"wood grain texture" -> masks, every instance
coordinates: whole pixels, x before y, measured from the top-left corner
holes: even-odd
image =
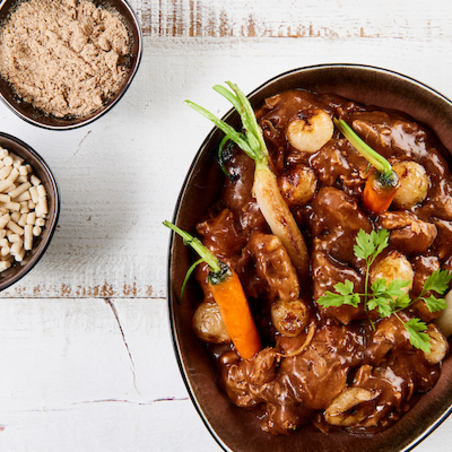
[[[233,0],[175,0],[171,1],[153,0],[136,0],[132,3],[141,21],[144,35],[155,37],[242,37],[251,38],[274,37],[292,37],[301,38],[312,37],[324,39],[347,38],[389,37],[403,39],[415,39],[419,37],[426,39],[443,38],[451,37],[452,17],[445,17],[445,11],[450,11],[450,2],[443,0],[429,3],[428,9],[422,0],[389,2],[385,0],[355,2],[348,0],[326,0],[322,1],[308,0],[253,1]]]
[[[169,332],[165,297],[168,232],[160,223],[172,217],[177,197],[192,159],[212,125],[182,104],[187,97],[222,116],[230,107],[210,86],[232,79],[247,93],[278,73],[299,67],[327,63],[358,63],[379,66],[411,76],[452,98],[450,49],[452,17],[449,1],[422,2],[412,1],[281,0],[273,3],[267,0],[131,0],[145,35],[143,60],[137,76],[123,100],[108,114],[90,126],[67,132],[50,132],[26,124],[0,104],[1,129],[27,142],[41,154],[53,169],[61,190],[62,210],[58,230],[43,260],[23,280],[0,295],[0,447],[1,451],[66,452],[106,451],[216,452],[221,450],[208,433],[190,401],[176,365]],[[452,420],[448,420],[414,450],[418,452],[442,452],[450,449]]]
[[[22,299],[11,299],[0,302],[0,361],[2,368],[0,375],[0,449],[6,451],[60,452],[65,451],[179,451],[182,440],[187,450],[212,451],[216,447],[196,413],[185,391],[174,359],[166,317],[165,300],[136,299],[132,301],[89,299],[37,299],[32,303]]]
[[[185,390],[175,362],[166,315],[165,299],[104,300],[100,299],[15,299],[0,300],[0,425],[0,447],[2,451],[67,452],[218,452],[222,450],[208,433]],[[416,448],[416,452],[441,452],[449,450],[451,419]]]
[[[231,79],[248,92],[279,73],[302,66],[323,63],[346,62],[370,64],[401,72],[418,79],[452,98],[450,76],[452,65],[442,39],[431,43],[388,38],[356,38],[325,41],[317,38],[295,39],[288,38],[272,39],[206,38],[201,40],[190,38],[155,39],[148,37],[145,41],[143,60],[136,78],[123,99],[111,112],[92,125],[69,132],[50,132],[25,124],[0,104],[0,117],[3,129],[27,142],[46,159],[54,172],[61,190],[62,208],[59,226],[50,247],[39,265],[19,283],[2,293],[0,297],[161,297],[165,295],[167,254],[169,233],[160,223],[165,219],[171,219],[176,201],[190,163],[211,127],[211,123],[184,105],[186,97],[203,105],[222,116],[229,108],[228,103],[210,88],[215,84]]]

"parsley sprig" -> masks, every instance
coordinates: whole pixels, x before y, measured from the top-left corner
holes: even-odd
[[[354,249],[355,256],[365,261],[366,265],[364,293],[355,293],[354,288],[354,283],[350,280],[334,285],[336,293],[328,291],[316,302],[323,307],[338,307],[345,304],[356,307],[363,301],[366,312],[375,310],[381,318],[388,317],[394,314],[402,322],[410,337],[410,342],[413,346],[422,350],[427,353],[430,351],[430,336],[426,333],[427,327],[426,323],[417,318],[413,318],[406,322],[397,314],[419,300],[424,301],[430,312],[441,311],[447,307],[445,299],[441,297],[446,291],[452,278],[452,273],[440,269],[432,273],[426,280],[423,289],[417,298],[411,299],[406,290],[411,282],[397,279],[388,282],[383,278],[375,280],[369,288],[369,281],[370,269],[376,258],[389,245],[389,231],[385,229],[373,231],[369,234],[362,230],[358,232]],[[440,297],[434,296],[436,292]]]

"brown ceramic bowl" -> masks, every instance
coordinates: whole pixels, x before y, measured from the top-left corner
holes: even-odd
[[[60,202],[58,186],[54,177],[50,169],[44,160],[30,146],[18,139],[6,133],[0,132],[0,146],[8,151],[21,157],[32,166],[34,174],[40,179],[46,190],[48,206],[48,213],[45,225],[42,229],[42,233],[34,242],[32,250],[28,251],[22,262],[17,262],[10,268],[0,273],[0,292],[18,281],[33,269],[42,257],[47,249],[57,226],[60,209]]]
[[[132,9],[126,0],[93,0],[96,5],[118,11],[129,32],[131,39],[131,46],[129,55],[126,63],[128,71],[126,78],[122,87],[114,96],[110,98],[103,108],[83,117],[61,118],[46,114],[36,109],[31,105],[20,100],[6,80],[0,77],[0,97],[5,104],[16,114],[24,120],[36,126],[54,130],[66,130],[73,129],[84,126],[96,120],[112,109],[119,101],[128,89],[138,69],[141,60],[142,52],[142,33],[137,19]],[[3,0],[0,4],[0,26],[7,20],[9,15],[20,0]]]
[[[170,246],[168,276],[168,296],[170,319],[175,349],[181,372],[193,402],[205,424],[213,436],[224,450],[238,452],[314,452],[325,451],[346,452],[398,452],[410,450],[437,427],[450,413],[452,408],[452,356],[446,358],[440,379],[434,389],[422,397],[415,407],[391,428],[372,437],[337,433],[326,435],[314,428],[302,428],[290,436],[273,436],[262,432],[254,414],[233,405],[218,387],[203,343],[192,333],[191,320],[193,309],[200,296],[194,280],[188,287],[181,304],[178,298],[182,282],[193,256],[181,240],[172,240]],[[367,66],[338,64],[309,67],[291,71],[278,76],[265,83],[250,94],[251,102],[255,108],[267,97],[288,89],[303,88],[320,93],[334,93],[364,104],[373,104],[381,107],[398,109],[409,114],[417,120],[430,126],[448,150],[452,153],[452,103],[434,90],[411,78],[385,70]],[[206,138],[193,162],[183,186],[175,211],[174,221],[179,227],[192,232],[195,224],[208,205],[218,196],[223,177],[216,161],[216,153],[222,134],[214,130]],[[238,114],[229,112],[224,118],[237,127]]]

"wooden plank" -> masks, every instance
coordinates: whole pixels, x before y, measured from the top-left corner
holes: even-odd
[[[132,4],[141,21],[144,35],[155,37],[238,37],[252,38],[273,37],[319,38],[324,39],[380,37],[384,38],[415,39],[421,37],[427,39],[441,38],[446,39],[451,37],[452,17],[444,12],[450,11],[450,3],[446,0],[431,2],[427,8],[422,0],[390,2],[385,0],[356,2],[350,1],[326,0],[322,1],[310,0],[299,1],[293,0],[268,1],[256,0],[249,0],[245,3],[241,0],[175,0],[166,2],[161,0],[135,0]]]
[[[212,126],[208,121],[184,105],[183,101],[188,97],[222,116],[229,108],[228,103],[212,90],[211,86],[229,79],[235,81],[247,93],[278,73],[302,66],[330,62],[355,62],[375,65],[402,72],[434,87],[447,96],[452,97],[450,78],[452,64],[443,41],[404,40],[389,38],[359,38],[322,41],[316,38],[296,39],[226,39],[208,38],[198,41],[188,38],[158,39],[146,38],[142,64],[136,79],[123,99],[110,113],[91,125],[81,129],[61,133],[42,130],[25,123],[15,116],[4,106],[0,105],[2,129],[29,143],[45,158],[53,170],[61,188],[62,210],[58,229],[46,255],[36,268],[19,283],[2,293],[0,297],[161,297],[165,295],[167,254],[169,233],[160,223],[165,219],[171,219],[178,194],[192,159]]]
[[[173,353],[167,319],[165,296],[168,231],[161,226],[162,219],[171,218],[177,196],[192,158],[212,125],[182,104],[189,97],[222,116],[230,106],[209,88],[230,78],[248,92],[280,72],[307,65],[338,62],[370,64],[405,73],[452,97],[450,47],[452,17],[448,0],[440,0],[427,5],[419,0],[353,2],[345,0],[281,0],[273,3],[268,0],[131,0],[145,34],[143,62],[136,79],[118,107],[91,126],[68,132],[49,132],[26,124],[0,104],[1,129],[28,142],[49,162],[60,184],[62,199],[62,212],[59,226],[48,252],[38,266],[18,284],[0,294],[0,450],[48,452],[120,451],[199,452],[221,450],[205,429],[186,392]],[[452,417],[419,446],[415,452],[437,452],[450,449]]]
[[[15,299],[0,300],[0,449],[7,451],[59,452],[65,451],[78,452],[92,451],[101,452],[131,451],[138,452],[159,451],[214,452],[222,450],[215,442],[206,429],[187,394],[176,365],[168,328],[165,299],[110,300],[92,299]],[[433,452],[446,450],[451,437],[452,417],[417,448],[416,452]]]
[[[68,409],[75,404],[83,404],[88,401],[103,401],[126,400],[132,403],[145,403],[172,398],[183,399],[187,397],[174,356],[169,332],[165,299],[104,300],[100,299],[5,299],[0,301],[0,368],[7,370],[0,373],[0,410],[16,409],[22,407],[32,410],[49,409]]]
[[[5,450],[61,451],[108,450],[149,450],[149,445],[159,446],[157,450],[179,450],[180,444],[186,444],[193,449],[201,437],[205,445],[198,450],[212,450],[213,441],[205,430],[188,397],[175,361],[168,326],[165,300],[136,299],[132,301],[89,299],[3,299],[0,303],[0,422],[0,449]]]
[[[89,451],[102,452],[174,452],[178,451],[191,452],[218,452],[222,451],[208,432],[189,400],[167,400],[144,404],[116,401],[87,402],[83,404],[75,404],[68,408],[52,409],[43,407],[43,410],[15,410],[7,413],[1,411],[3,428],[0,432],[0,447],[5,451],[38,452],[85,452]]]

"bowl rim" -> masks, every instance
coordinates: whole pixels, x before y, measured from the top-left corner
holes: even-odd
[[[28,265],[24,266],[22,271],[18,271],[6,284],[2,284],[0,279],[0,293],[16,283],[35,268],[36,264],[42,259],[51,242],[57,226],[59,219],[61,207],[60,192],[56,178],[48,165],[41,155],[36,152],[32,147],[20,139],[8,133],[0,131],[0,138],[4,138],[14,142],[31,154],[39,163],[47,174],[53,189],[54,204],[55,208],[50,223],[46,227],[48,230],[48,235],[39,254],[33,256]]]
[[[216,443],[226,452],[235,452],[222,439],[211,425],[204,412],[198,400],[183,362],[180,341],[175,326],[175,313],[173,307],[175,303],[173,296],[172,277],[171,272],[174,264],[173,255],[175,244],[174,240],[175,234],[170,231],[168,242],[167,273],[167,298],[168,318],[172,339],[173,348],[181,376],[190,398],[199,416]],[[334,69],[352,69],[367,72],[373,72],[391,76],[402,81],[412,84],[438,98],[452,109],[452,101],[438,91],[426,84],[412,77],[397,71],[367,64],[353,63],[324,63],[298,67],[282,72],[265,81],[246,95],[253,104],[253,97],[269,85],[282,78],[299,73],[311,71]],[[177,198],[172,219],[173,223],[177,225],[181,214],[181,205],[187,191],[190,180],[195,169],[214,135],[218,130],[215,125],[209,132],[197,150],[187,171]],[[452,401],[436,420],[407,442],[398,452],[408,452],[412,450],[427,437],[447,419],[452,412]],[[230,108],[220,119],[227,121],[231,115],[235,113],[234,108]]]
[[[103,116],[119,103],[128,90],[137,73],[141,63],[143,51],[143,33],[137,17],[133,9],[127,0],[116,0],[122,3],[129,13],[132,20],[133,26],[136,31],[137,37],[137,57],[128,75],[124,84],[120,89],[117,94],[107,105],[92,116],[90,116],[75,123],[69,122],[63,125],[59,125],[45,124],[21,112],[6,98],[4,94],[0,91],[0,99],[8,108],[12,112],[27,123],[43,129],[57,131],[63,131],[72,130],[83,127],[95,121]],[[3,5],[3,0],[0,0],[0,10]]]

